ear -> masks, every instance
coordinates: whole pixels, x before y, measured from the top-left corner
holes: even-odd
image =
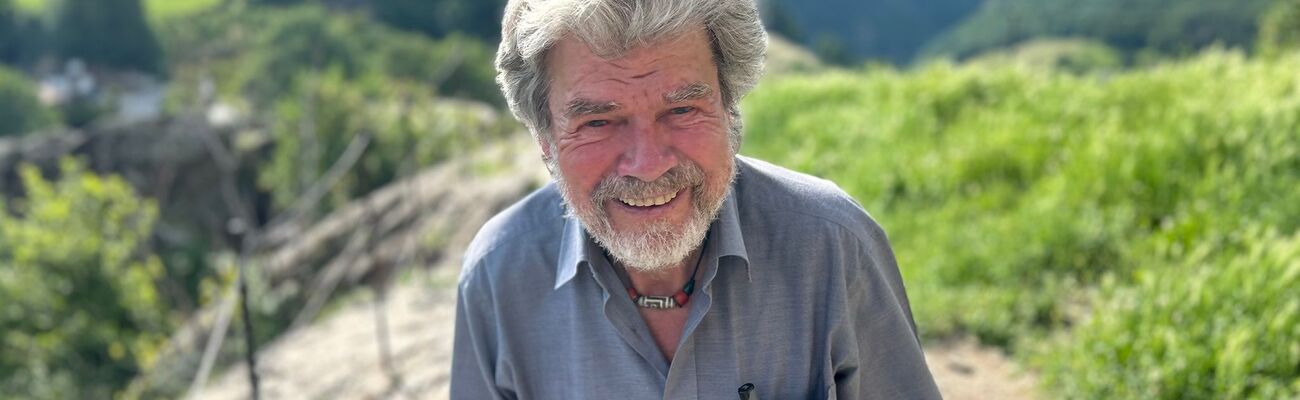
[[[534,138],[540,150],[542,160],[549,173],[554,177],[556,172],[553,167],[554,165],[554,156],[551,146],[547,145],[545,140],[541,136],[535,135]]]
[[[542,159],[547,160],[552,159],[553,155],[550,146],[546,144],[546,142],[541,135],[534,135],[534,138],[542,154]]]

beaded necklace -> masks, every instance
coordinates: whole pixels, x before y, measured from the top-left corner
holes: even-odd
[[[690,278],[685,284],[681,290],[670,296],[655,296],[641,295],[634,289],[630,283],[630,278],[627,278],[628,282],[624,282],[627,288],[627,292],[630,298],[638,307],[650,309],[669,309],[683,307],[687,305],[695,287],[695,278],[702,260],[705,248],[704,246],[707,242],[707,238],[702,244],[699,251],[700,253]]]

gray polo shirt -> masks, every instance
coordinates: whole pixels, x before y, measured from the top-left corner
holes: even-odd
[[[666,362],[608,260],[575,218],[567,218],[556,186],[545,186],[493,218],[481,230],[466,252],[459,290],[451,384],[452,399],[736,399],[738,386],[751,382],[759,399],[940,399],[924,359],[900,275],[884,232],[851,197],[830,182],[745,157],[737,157],[738,178],[709,232],[700,276],[674,362]]]

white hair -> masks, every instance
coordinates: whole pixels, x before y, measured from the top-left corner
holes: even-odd
[[[506,7],[502,24],[502,38],[496,58],[497,80],[512,112],[543,145],[554,148],[554,139],[549,132],[552,122],[548,107],[548,82],[544,62],[547,51],[564,36],[572,35],[588,45],[596,55],[606,58],[616,58],[634,48],[672,37],[702,26],[706,29],[717,68],[722,98],[730,116],[730,142],[733,152],[738,151],[741,139],[740,100],[756,84],[762,73],[767,41],[754,0],[510,0]]]

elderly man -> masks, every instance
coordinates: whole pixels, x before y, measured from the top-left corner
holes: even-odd
[[[502,40],[497,57],[498,80],[514,114],[531,130],[554,180],[487,222],[467,251],[460,283],[451,384],[452,399],[718,399],[737,398],[790,399],[927,399],[939,397],[923,356],[899,273],[883,231],[854,201],[832,183],[738,155],[741,133],[738,101],[759,79],[767,41],[753,0],[512,0],[505,9]]]

